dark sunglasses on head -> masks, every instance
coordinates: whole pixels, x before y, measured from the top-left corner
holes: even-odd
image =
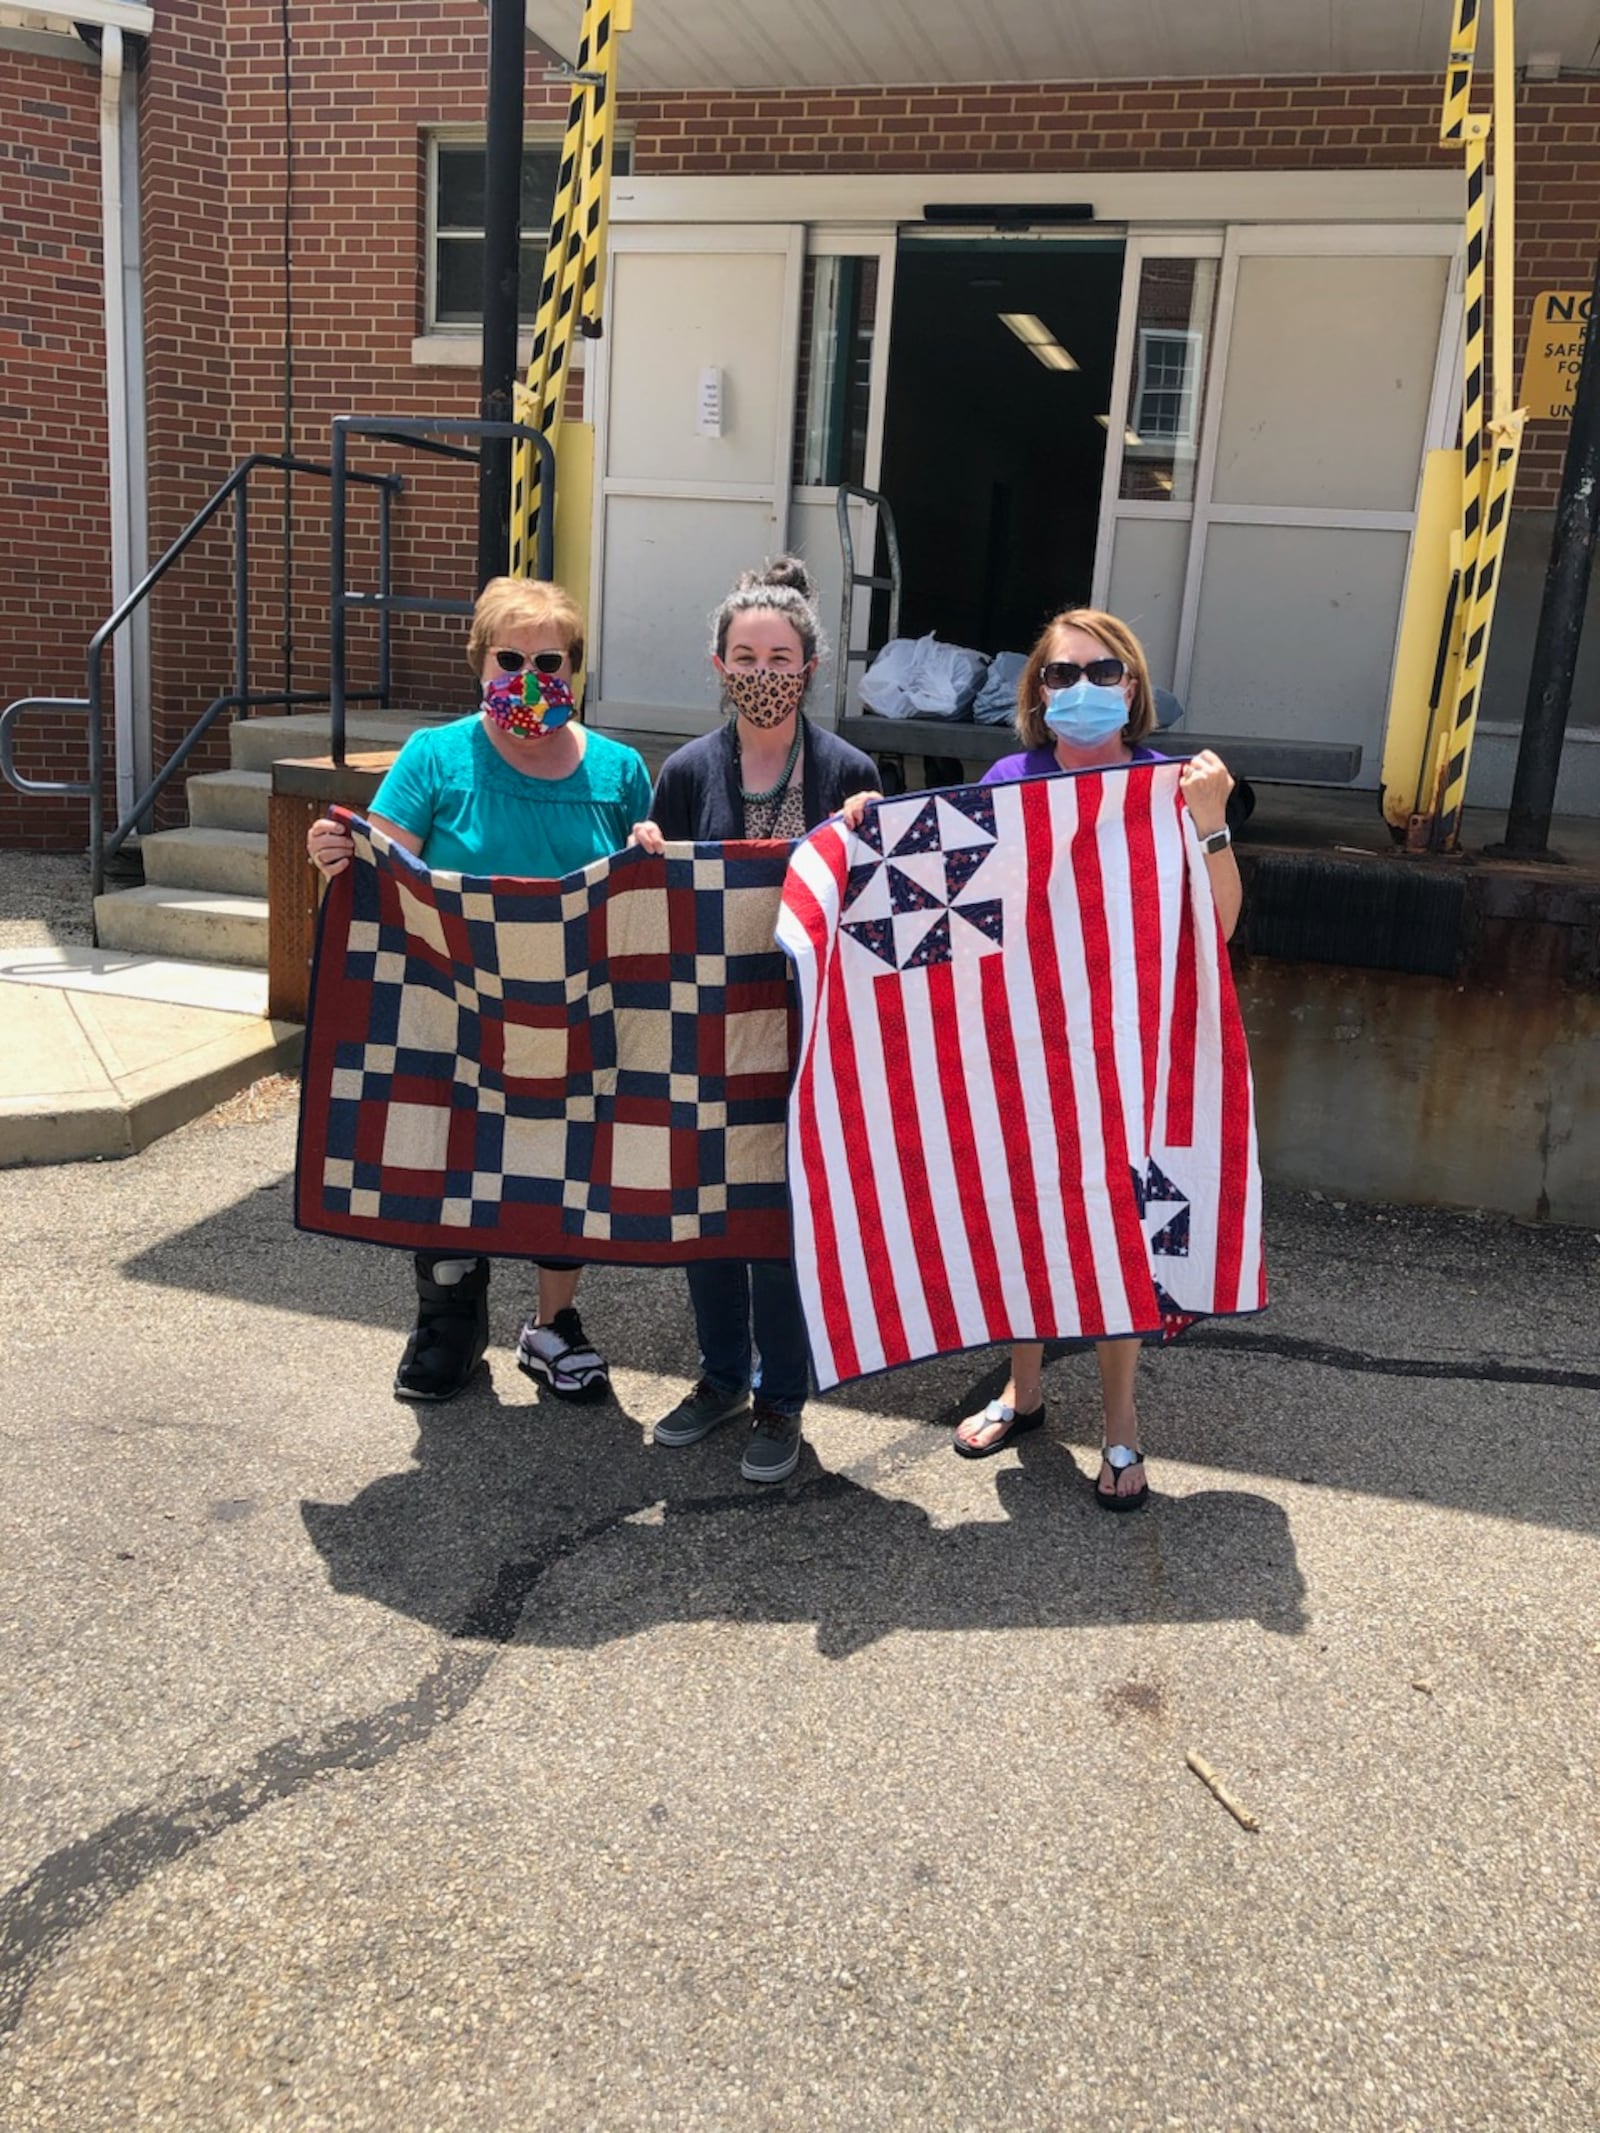
[[[1045,663],[1040,676],[1045,687],[1051,690],[1072,688],[1082,678],[1097,686],[1112,686],[1124,680],[1127,670],[1125,661],[1110,656],[1092,660],[1082,665],[1068,660],[1055,660]]]
[[[559,673],[567,655],[557,651],[542,651],[532,655],[531,660],[521,652],[509,649],[497,649],[493,655],[501,670],[508,674],[519,674],[530,664],[540,673],[549,676]]]

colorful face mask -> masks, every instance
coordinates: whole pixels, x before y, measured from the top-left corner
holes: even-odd
[[[530,740],[545,738],[565,725],[574,715],[574,698],[570,683],[560,675],[546,676],[529,669],[520,675],[497,677],[483,686],[483,709],[499,728],[517,739]],[[528,685],[534,685],[533,701],[528,701]]]
[[[722,678],[725,695],[739,716],[756,728],[775,728],[797,711],[805,695],[809,677],[804,671],[761,669],[723,669]]]

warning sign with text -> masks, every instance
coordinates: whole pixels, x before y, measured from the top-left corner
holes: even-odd
[[[1592,290],[1542,292],[1535,299],[1521,380],[1520,403],[1528,408],[1531,420],[1563,420],[1571,417],[1592,303]]]

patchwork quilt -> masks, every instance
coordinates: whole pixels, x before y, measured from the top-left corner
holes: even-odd
[[[361,819],[349,816],[355,860],[329,887],[322,910],[306,1040],[296,1186],[297,1226],[310,1231],[436,1252],[648,1264],[789,1256],[784,1129],[792,1034],[788,966],[774,936],[789,846],[762,843],[674,847],[662,858],[629,849],[558,881],[483,879],[431,871]]]

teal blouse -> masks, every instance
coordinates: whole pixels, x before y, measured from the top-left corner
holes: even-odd
[[[525,775],[504,761],[495,749],[478,714],[411,734],[371,803],[371,811],[421,839],[421,860],[431,869],[475,875],[553,878],[578,870],[626,845],[633,824],[650,816],[651,780],[637,750],[589,730],[583,760],[568,777],[553,780]]]

